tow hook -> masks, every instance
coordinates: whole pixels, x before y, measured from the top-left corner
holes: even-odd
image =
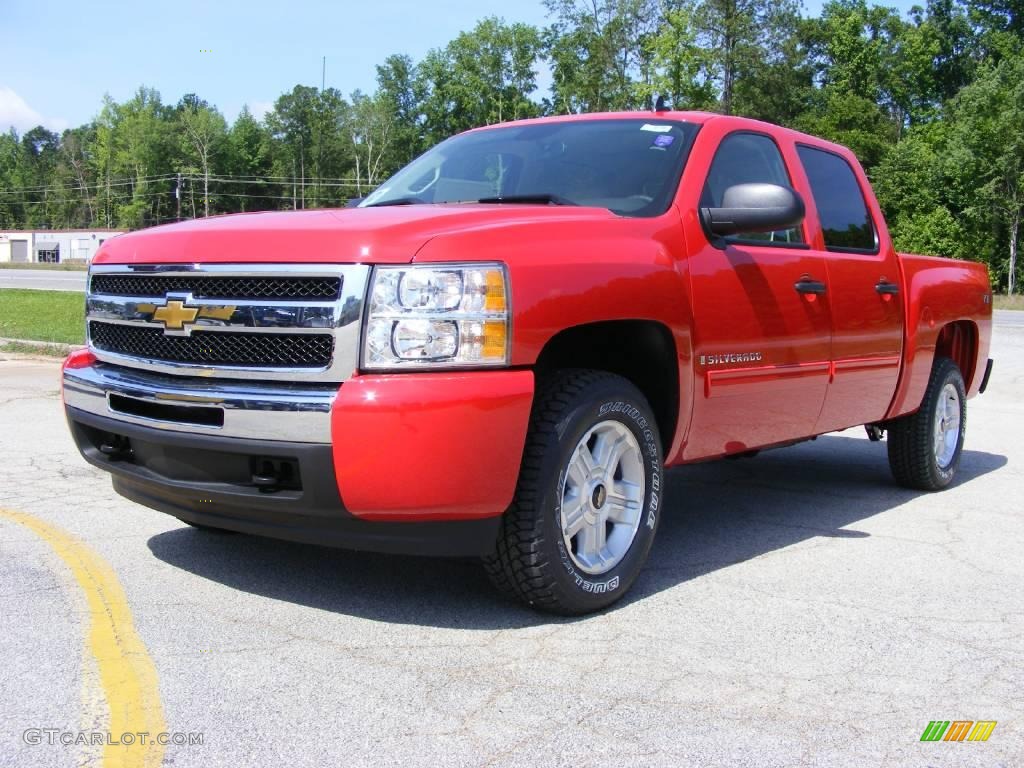
[[[283,490],[297,490],[301,489],[297,464],[293,459],[284,459],[273,457],[254,457],[251,463],[251,483],[262,493],[273,493]]]
[[[129,440],[123,436],[113,434],[99,445],[98,449],[109,461],[116,461],[130,458],[132,453]]]
[[[876,424],[869,424],[865,426],[868,438],[872,442],[878,442],[882,440],[885,434],[885,429],[883,426]]]

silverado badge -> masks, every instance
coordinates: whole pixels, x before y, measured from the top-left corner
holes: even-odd
[[[749,353],[738,353],[706,355],[700,355],[700,364],[703,366],[715,366],[729,364],[755,362],[762,362],[763,356],[761,352],[751,352]]]

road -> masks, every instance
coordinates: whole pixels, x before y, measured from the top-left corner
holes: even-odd
[[[988,394],[970,402],[967,445],[957,485],[937,495],[908,492],[891,484],[884,449],[853,430],[747,460],[686,467],[669,472],[668,505],[648,567],[626,601],[604,614],[577,620],[551,619],[497,599],[476,563],[369,555],[197,531],[115,496],[106,476],[84,464],[72,446],[59,408],[57,365],[23,358],[0,364],[0,587],[0,753],[3,766],[100,765],[102,746],[25,744],[25,729],[102,730],[121,709],[104,703],[134,691],[135,712],[118,722],[202,735],[202,745],[167,745],[162,759],[175,766],[589,766],[1018,766],[1024,764],[1024,521],[1020,504],[1024,450],[1024,327],[998,323],[994,343],[995,371]],[[996,720],[998,725],[985,743],[921,743],[929,720]]]
[[[74,271],[31,269],[6,269],[0,269],[0,288],[21,288],[45,290],[72,291],[84,292],[86,287],[86,271]]]

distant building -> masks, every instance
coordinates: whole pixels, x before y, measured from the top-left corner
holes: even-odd
[[[2,230],[0,234],[0,262],[27,263],[59,263],[74,262],[85,263],[91,260],[103,242],[119,234],[123,234],[125,230],[46,230],[24,231]]]

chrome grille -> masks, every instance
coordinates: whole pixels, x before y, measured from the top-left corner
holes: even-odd
[[[98,294],[139,297],[163,297],[169,293],[189,293],[196,298],[239,298],[285,300],[331,300],[337,298],[342,286],[342,279],[338,277],[290,277],[286,276],[264,277],[224,276],[101,275],[91,277],[91,292]]]
[[[319,334],[196,332],[189,336],[167,336],[159,328],[119,325],[92,321],[89,325],[90,336],[95,349],[138,358],[187,364],[212,365],[324,368],[330,364],[334,345],[333,335],[323,333]]]
[[[363,306],[370,270],[366,265],[262,264],[240,265],[94,265],[90,272],[87,300],[87,324],[90,349],[104,362],[171,375],[292,382],[341,382],[349,378],[357,369]]]

